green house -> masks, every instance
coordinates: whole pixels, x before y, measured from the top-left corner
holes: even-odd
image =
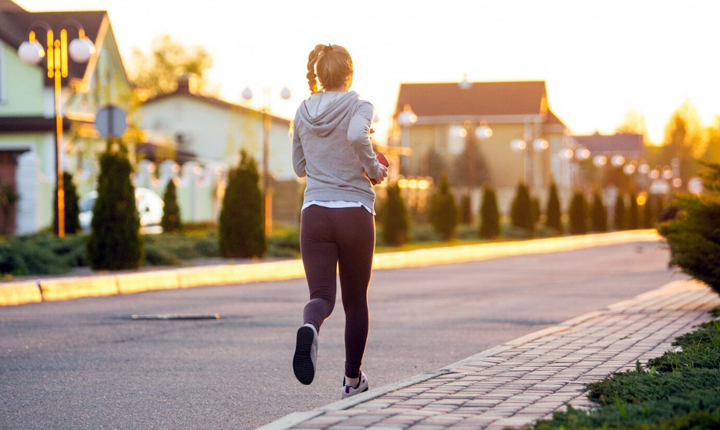
[[[29,65],[21,61],[18,50],[22,42],[27,41],[31,31],[35,31],[38,40],[47,53],[46,30],[50,28],[58,39],[62,29],[66,29],[69,42],[78,37],[78,23],[94,46],[95,51],[86,63],[77,63],[68,57],[68,76],[62,79],[60,103],[63,133],[59,154],[63,170],[71,173],[81,195],[94,188],[98,171],[97,160],[106,145],[93,125],[96,112],[105,105],[113,104],[130,112],[133,105],[133,94],[120,55],[108,14],[104,11],[73,11],[29,12],[9,0],[0,0],[0,207],[0,234],[25,234],[48,228],[52,225],[56,179],[56,114],[54,80],[48,76],[47,55],[36,65]]]

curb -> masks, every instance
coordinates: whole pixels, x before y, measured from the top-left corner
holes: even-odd
[[[6,306],[40,302],[66,300],[87,297],[97,297],[160,290],[287,280],[305,278],[302,260],[287,260],[264,263],[236,264],[145,271],[134,273],[93,275],[89,276],[41,279],[37,281],[20,281],[0,284],[0,306]],[[382,270],[452,264],[486,260],[511,256],[557,252],[637,242],[658,242],[660,237],[655,229],[649,229],[507,242],[489,243],[378,254],[374,255],[373,270]]]
[[[706,286],[693,280],[682,280],[672,282],[656,289],[639,295],[631,299],[613,304],[600,310],[587,313],[560,323],[554,326],[543,329],[504,343],[434,371],[423,373],[374,389],[356,396],[329,404],[313,410],[293,413],[258,428],[255,430],[286,430],[298,424],[328,412],[348,409],[359,404],[382,396],[391,392],[399,390],[451,372],[456,369],[471,363],[506,351],[523,345],[546,336],[565,331],[575,326],[610,312],[614,312],[618,309],[624,308],[629,304],[639,302],[660,296],[671,294],[685,290],[697,290],[707,288]]]

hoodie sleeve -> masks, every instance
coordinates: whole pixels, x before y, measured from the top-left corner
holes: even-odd
[[[297,114],[295,118],[292,125],[292,157],[293,167],[295,172],[298,177],[306,177],[306,169],[305,171],[306,162],[302,146],[299,132],[297,128],[298,124],[299,126],[298,116]]]
[[[374,115],[374,107],[368,102],[362,101],[351,118],[348,129],[347,138],[358,157],[364,169],[370,178],[377,178],[380,174],[380,165],[375,156],[369,136],[369,131],[371,122]]]

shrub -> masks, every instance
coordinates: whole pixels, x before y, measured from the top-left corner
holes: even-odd
[[[444,240],[450,240],[454,235],[457,222],[457,210],[454,196],[449,183],[447,175],[443,175],[437,188],[431,199],[430,210],[430,222],[435,230],[442,236]]]
[[[672,263],[678,266],[686,273],[707,284],[720,294],[720,164],[710,163],[707,170],[702,173],[705,191],[697,196],[689,193],[677,195],[676,203],[680,211],[675,219],[659,224],[658,231],[665,237],[673,252]]]
[[[485,185],[483,188],[483,198],[480,212],[481,214],[481,220],[479,230],[479,236],[482,238],[491,239],[500,236],[500,215],[498,209],[496,192],[493,187],[489,185]]]
[[[531,200],[531,218],[533,222],[533,227],[534,229],[535,225],[539,223],[542,215],[541,206],[538,198],[536,197],[532,197]]]
[[[177,195],[175,182],[171,179],[168,183],[163,197],[164,203],[163,214],[161,224],[164,232],[179,232],[182,228],[180,210],[177,200]]]
[[[591,231],[599,232],[603,232],[607,231],[607,212],[601,196],[599,191],[596,190],[593,194],[593,199],[590,210]]]
[[[615,230],[624,230],[627,228],[626,224],[626,215],[625,198],[622,193],[618,193],[615,203],[614,211],[614,215],[613,222]]]
[[[267,244],[264,228],[264,205],[262,193],[259,187],[259,174],[255,160],[243,150],[238,167],[231,169],[229,173],[229,179],[220,216],[219,233],[219,247],[221,256],[228,258],[261,258],[266,254]]]
[[[580,191],[576,191],[573,195],[569,209],[570,227],[570,234],[583,234],[587,233],[587,205],[583,193]]]
[[[139,231],[140,225],[133,185],[130,178],[132,168],[128,159],[126,150],[122,146],[117,150],[109,144],[108,149],[100,158],[100,173],[98,181],[98,196],[93,211],[93,216],[91,224],[91,231],[87,244],[87,253],[90,266],[95,270],[111,270],[134,269],[140,267],[144,256],[143,241]]]
[[[532,237],[534,230],[534,224],[530,196],[528,190],[524,183],[522,181],[517,185],[515,196],[511,208],[511,224],[516,227],[524,229],[528,232],[528,236]]]
[[[639,210],[637,202],[637,195],[635,192],[631,192],[629,198],[629,212],[627,228],[632,230],[639,228]]]
[[[464,194],[461,199],[460,209],[458,214],[460,215],[458,220],[460,224],[468,225],[472,225],[473,221],[473,216],[471,204],[471,200],[469,194]]]
[[[545,225],[549,228],[555,230],[558,234],[562,234],[561,212],[557,186],[553,181],[550,186],[548,194],[548,200],[546,208],[546,216]]]
[[[408,241],[409,233],[409,223],[408,216],[399,185],[396,183],[387,187],[387,197],[382,212],[383,239],[385,244],[393,246],[399,246],[404,244]]]
[[[63,172],[63,187],[65,199],[64,216],[64,225],[66,234],[75,234],[80,230],[78,197],[76,188],[71,174],[67,172]],[[56,232],[57,230],[57,219],[55,219],[53,224]],[[55,201],[57,201],[57,194],[55,197]]]

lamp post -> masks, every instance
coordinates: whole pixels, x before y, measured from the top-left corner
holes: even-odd
[[[417,115],[412,110],[410,105],[406,104],[403,108],[403,111],[398,114],[397,119],[398,122],[401,127],[401,145],[404,151],[408,151],[410,146],[409,137],[409,130],[410,126],[417,122]],[[407,174],[408,166],[408,162],[407,157],[402,159],[401,164],[401,174]]]
[[[48,78],[54,79],[55,139],[56,197],[56,203],[55,207],[57,224],[56,233],[60,238],[65,236],[65,201],[62,165],[63,118],[62,107],[62,79],[68,77],[68,53],[72,60],[78,63],[86,63],[95,51],[93,43],[86,37],[84,29],[79,23],[74,20],[61,24],[60,37],[56,39],[55,34],[50,25],[42,21],[35,22],[30,26],[28,41],[24,41],[18,48],[18,55],[25,64],[38,65],[47,52],[46,68]],[[35,29],[42,28],[46,34],[46,50],[36,38]],[[68,32],[65,25],[70,25],[76,28],[78,33],[78,38],[74,39],[68,44]]]
[[[548,149],[549,145],[548,141],[542,138],[537,138],[532,141],[532,145],[528,145],[527,141],[530,134],[528,131],[528,124],[526,124],[525,131],[522,138],[513,139],[510,144],[512,150],[518,152],[522,151],[524,160],[524,183],[531,189],[535,184],[533,166],[534,163],[533,152],[541,152]]]
[[[464,126],[467,131],[466,136],[466,155],[468,159],[468,179],[467,177],[468,194],[470,194],[475,185],[476,169],[475,163],[476,159],[476,149],[475,140],[482,142],[491,137],[493,133],[492,129],[488,125],[486,121],[481,121],[476,128],[470,121],[466,121]]]
[[[271,89],[268,87],[263,87],[263,98],[261,108],[263,127],[263,134],[262,183],[262,193],[265,210],[264,223],[264,229],[266,237],[272,230],[272,195],[270,191],[269,155],[270,149],[270,136],[271,126],[270,105]],[[248,87],[242,91],[242,97],[249,102],[253,97],[253,91]],[[288,100],[292,96],[290,91],[286,86],[281,90],[280,95],[283,100]]]

